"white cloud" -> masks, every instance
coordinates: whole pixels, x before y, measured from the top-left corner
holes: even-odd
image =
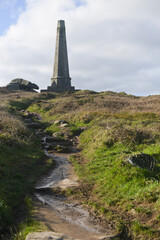
[[[142,95],[159,93],[160,83],[160,68],[159,64],[160,60],[160,16],[159,14],[160,4],[159,0],[93,0],[26,0],[26,11],[22,12],[16,25],[11,25],[5,35],[0,37],[0,50],[1,54],[0,63],[0,85],[6,85],[12,78],[21,77],[27,79],[38,84],[41,88],[45,88],[49,85],[52,73],[56,33],[57,19],[64,19],[66,24],[70,72],[72,79],[72,84],[81,89],[105,90],[124,91],[135,94]]]

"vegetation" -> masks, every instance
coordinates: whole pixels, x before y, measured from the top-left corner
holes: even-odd
[[[38,225],[29,218],[32,207],[32,202],[31,198],[34,188],[35,180],[50,167],[49,160],[45,156],[42,149],[40,140],[36,138],[32,131],[31,131],[25,127],[24,122],[22,118],[17,111],[26,108],[35,98],[40,97],[36,94],[32,93],[9,92],[5,90],[1,90],[0,93],[0,181],[0,223],[1,239],[9,239],[11,234],[17,237],[14,239],[22,239],[22,236],[19,238],[15,227],[18,223],[22,223],[20,229],[22,229],[24,225],[30,226],[30,224],[37,226]],[[6,236],[7,231],[10,235]],[[25,220],[26,216],[28,220]],[[4,232],[5,236],[3,238]]]
[[[79,148],[81,152],[72,156],[70,159],[74,164],[76,171],[80,178],[80,187],[75,191],[71,191],[75,198],[79,199],[89,206],[91,210],[103,217],[108,222],[112,222],[115,228],[122,233],[122,239],[126,238],[135,239],[160,239],[160,223],[159,219],[160,211],[160,181],[160,135],[159,131],[160,127],[160,111],[159,104],[160,96],[137,97],[123,93],[118,94],[111,92],[98,93],[87,91],[81,91],[71,94],[64,94],[48,101],[36,102],[29,107],[28,110],[42,113],[44,119],[52,124],[51,130],[51,134],[60,130],[60,126],[55,126],[54,120],[63,120],[68,122],[68,127],[61,129],[63,135],[67,134],[69,138],[79,135]],[[128,160],[131,155],[140,153],[142,152],[151,155],[156,159],[156,165],[153,171],[146,169],[131,165]]]
[[[50,134],[57,133],[57,137],[62,138],[66,138],[78,139],[80,152],[71,156],[70,158],[80,179],[80,186],[75,190],[70,191],[74,198],[79,199],[85,204],[87,204],[94,213],[104,218],[107,223],[112,222],[112,224],[121,234],[123,239],[139,239],[143,240],[160,239],[160,147],[160,96],[137,97],[124,93],[104,92],[98,93],[91,91],[80,91],[75,93],[53,94],[33,94],[21,97],[20,93],[0,93],[1,102],[0,111],[3,113],[0,118],[0,141],[2,152],[0,149],[0,157],[1,165],[0,172],[2,179],[0,189],[1,202],[0,209],[1,219],[5,217],[5,227],[9,221],[10,225],[17,214],[16,208],[21,205],[30,208],[30,194],[32,193],[34,183],[38,175],[42,174],[42,166],[47,166],[40,144],[33,134],[25,128],[23,122],[19,117],[15,116],[17,110],[26,109],[27,111],[40,113],[45,121],[51,123],[46,127],[46,131]],[[150,170],[132,165],[128,160],[131,155],[140,153],[142,152],[151,155],[156,159],[156,164],[153,170]],[[65,121],[69,124],[62,128],[60,124],[54,122],[57,120]],[[40,147],[34,148],[35,144]]]

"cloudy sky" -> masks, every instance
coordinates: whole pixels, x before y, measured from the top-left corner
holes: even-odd
[[[39,85],[41,89],[46,88],[51,84],[50,80],[52,76],[56,34],[57,20],[61,19],[65,20],[66,26],[70,73],[72,80],[72,84],[81,89],[89,89],[99,91],[103,91],[110,90],[119,92],[124,91],[136,95],[143,95],[160,94],[160,0],[0,0],[0,87],[8,84],[12,79],[20,77],[31,81]]]

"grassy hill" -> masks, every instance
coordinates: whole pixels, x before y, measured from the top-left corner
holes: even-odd
[[[16,233],[18,230],[14,227],[23,222],[29,222],[32,226],[35,224],[29,216],[32,208],[32,204],[31,197],[34,190],[34,186],[36,179],[47,170],[49,166],[48,161],[44,155],[40,140],[35,137],[32,131],[31,131],[24,125],[24,121],[18,110],[27,108],[33,100],[38,97],[38,94],[22,92],[10,92],[4,89],[0,89],[0,239],[16,239]],[[5,236],[7,232],[9,235]]]
[[[1,165],[0,169],[1,179],[0,196],[1,200],[0,211],[0,221],[5,215],[6,219],[4,222],[11,221],[10,217],[16,216],[16,209],[23,201],[25,205],[29,205],[30,196],[25,193],[31,194],[35,180],[42,172],[41,166],[47,166],[47,162],[44,158],[40,144],[38,148],[34,149],[34,145],[38,140],[24,127],[23,120],[17,116],[17,110],[26,109],[31,112],[35,112],[40,113],[45,121],[51,124],[44,130],[51,134],[59,132],[59,138],[69,138],[78,141],[78,146],[81,151],[70,158],[80,179],[80,187],[75,190],[71,190],[66,193],[76,199],[80,199],[85,204],[97,215],[103,217],[107,224],[111,225],[119,231],[125,239],[139,239],[143,240],[160,239],[160,130],[160,96],[137,97],[123,93],[105,92],[98,93],[91,91],[81,91],[73,93],[55,94],[39,94],[14,92],[12,93],[0,90],[0,97],[1,101],[0,108],[1,113],[0,118],[0,159]],[[156,162],[154,169],[150,170],[144,166],[143,168],[132,165],[128,160],[131,156],[142,152],[155,158]],[[63,120],[68,122],[68,125],[62,128],[57,121],[56,125],[54,120]],[[39,169],[34,168],[38,163]]]

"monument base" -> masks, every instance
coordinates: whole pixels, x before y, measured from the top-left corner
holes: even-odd
[[[41,92],[52,92],[59,93],[68,92],[72,92],[77,91],[74,86],[72,86],[69,88],[64,89],[62,90],[61,88],[51,87],[53,86],[48,86],[47,89],[42,89]]]

